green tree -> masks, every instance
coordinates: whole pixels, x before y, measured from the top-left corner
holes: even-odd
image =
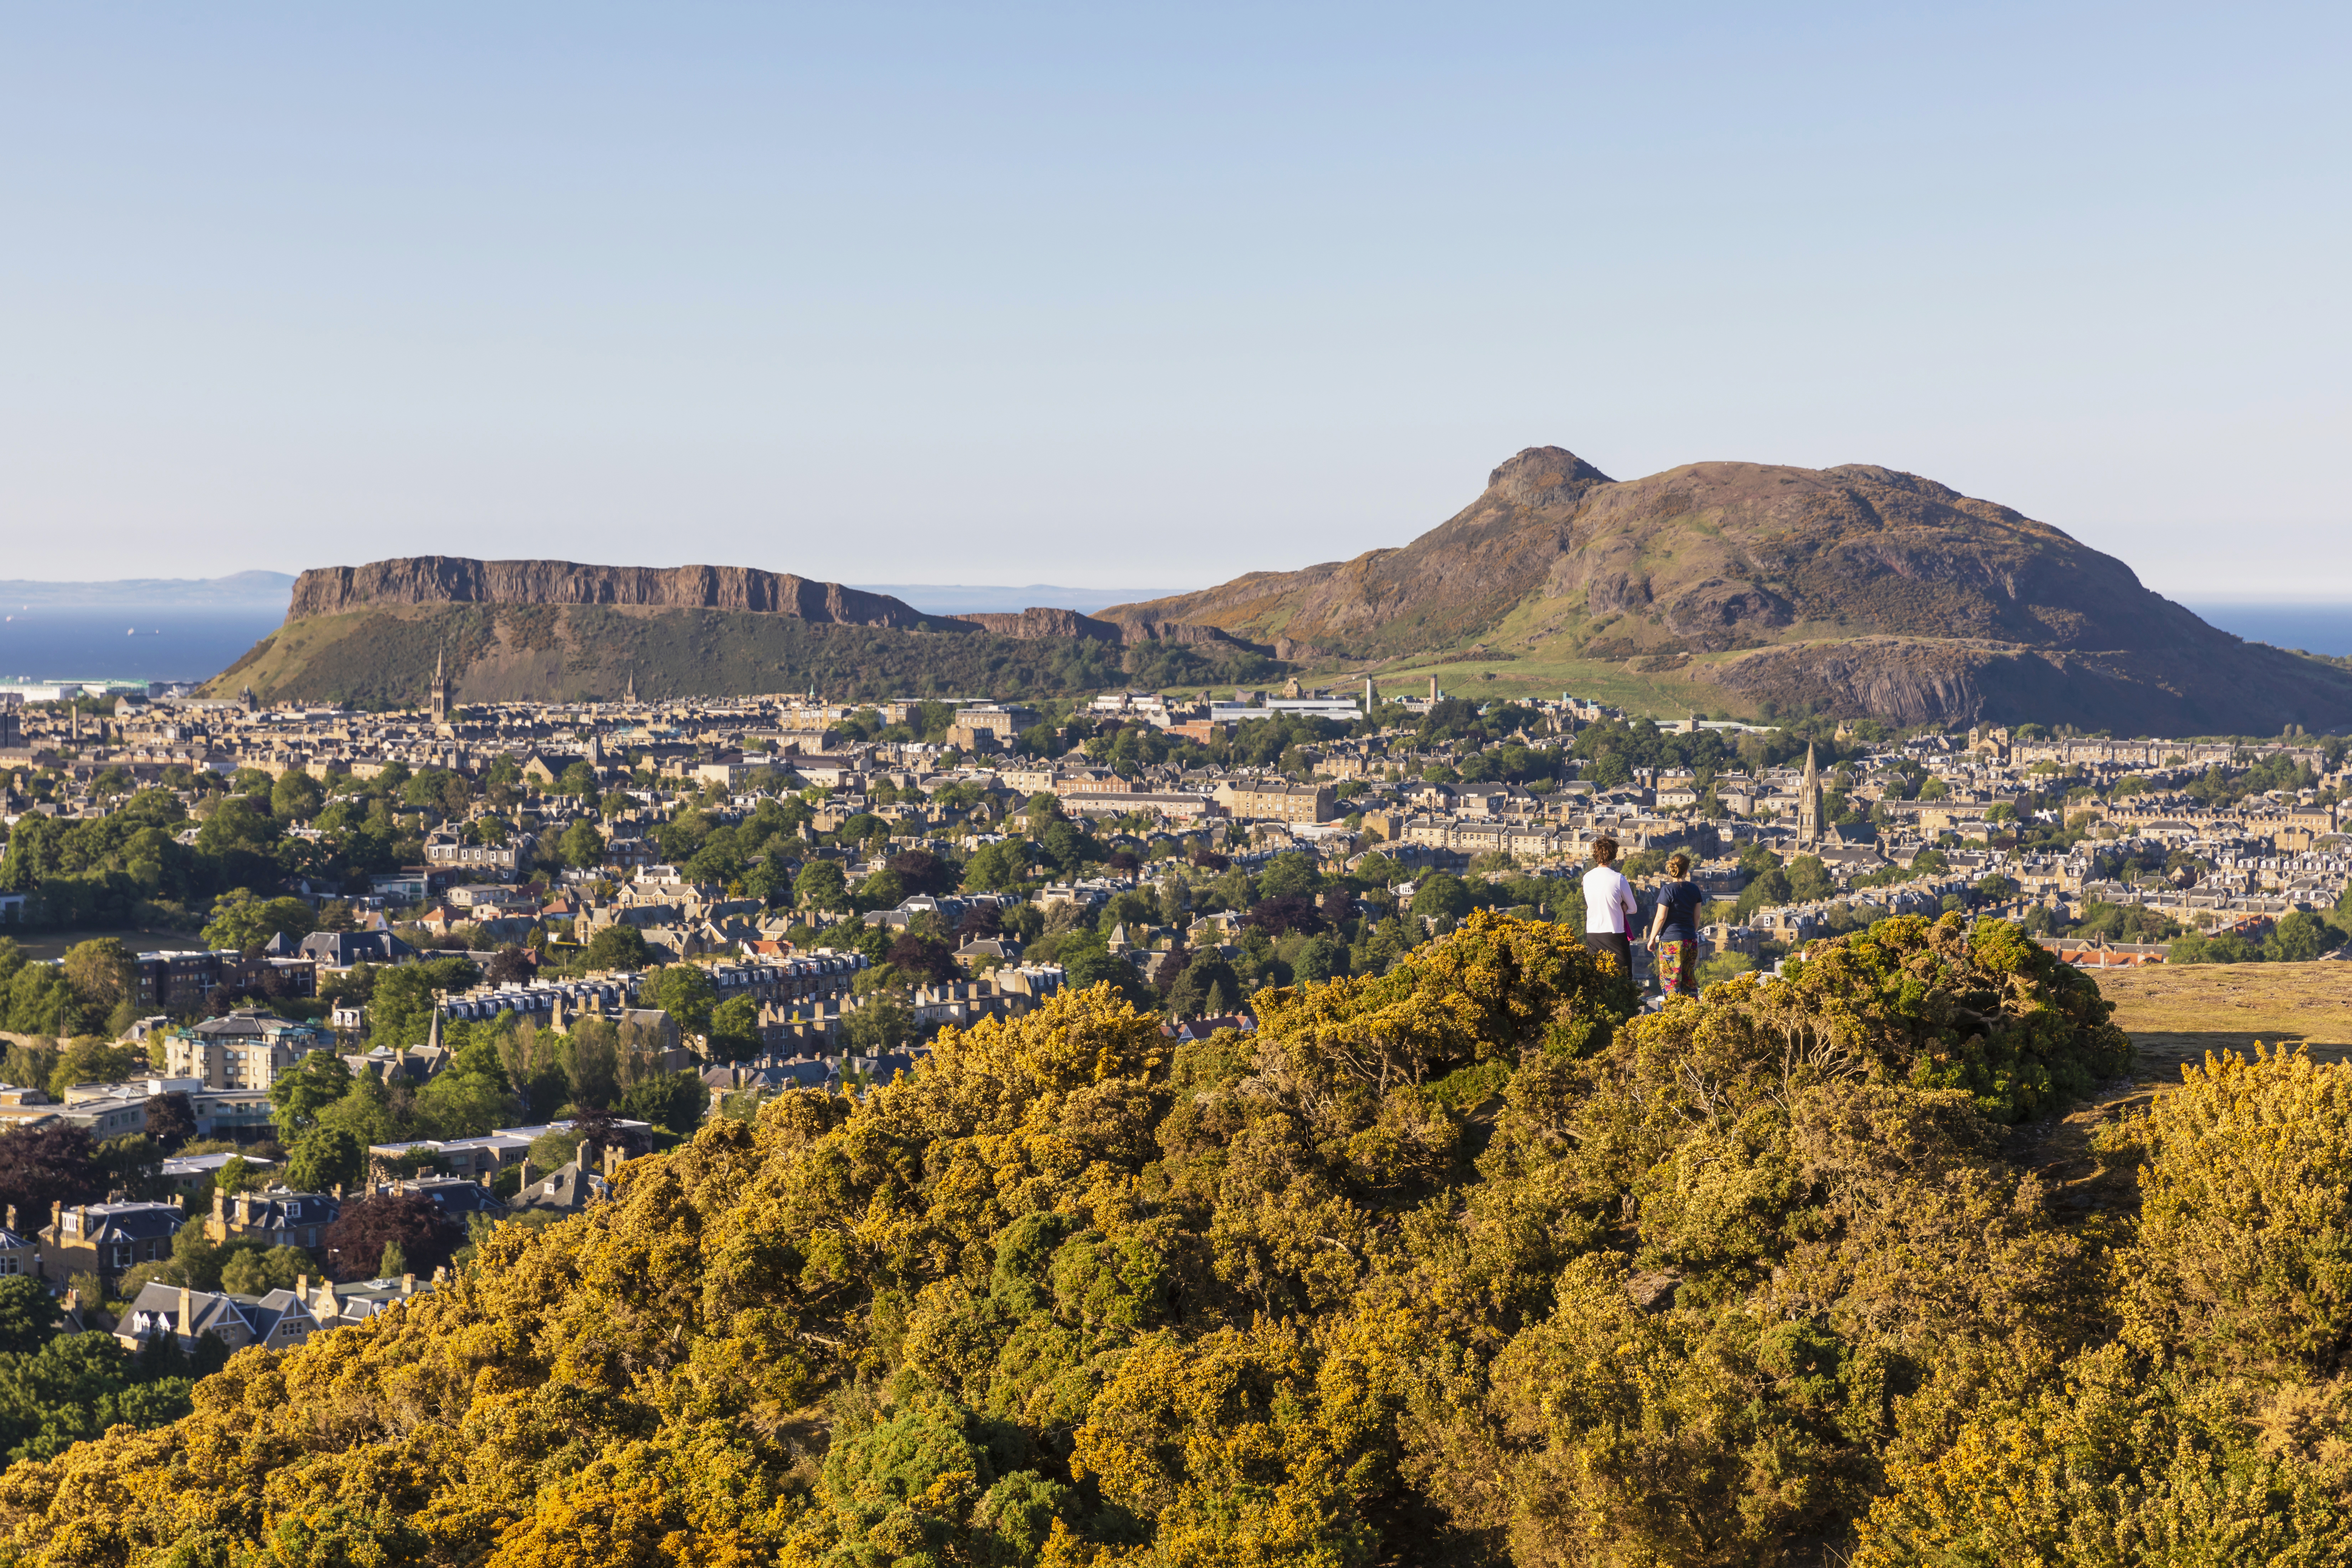
[[[1461,879],[1445,872],[1433,872],[1420,879],[1415,888],[1409,910],[1417,919],[1458,919],[1468,912],[1473,904],[1468,890]]]
[[[245,950],[266,943],[275,935],[284,934],[289,941],[298,941],[316,929],[315,914],[308,904],[291,896],[263,900],[247,889],[236,888],[223,895],[215,903],[201,938],[208,947]]]
[[[365,1151],[357,1135],[342,1127],[321,1124],[303,1132],[293,1148],[286,1166],[286,1180],[295,1190],[320,1193],[357,1186],[364,1172]]]
[[[751,1059],[761,1053],[758,1002],[751,996],[735,996],[717,1005],[711,1011],[709,1035],[713,1059],[739,1061]]]
[[[291,1071],[279,1075],[268,1089],[273,1118],[281,1143],[299,1146],[304,1133],[317,1124],[321,1111],[342,1099],[352,1086],[352,1073],[339,1055],[331,1050],[314,1050],[301,1057]]]
[[[804,908],[837,910],[845,907],[848,900],[846,879],[839,864],[832,860],[815,859],[805,865],[795,879],[793,888],[798,903]]]
[[[693,1069],[651,1074],[627,1088],[621,1100],[621,1114],[631,1119],[644,1121],[682,1137],[690,1137],[699,1126],[709,1093]]]
[[[652,961],[652,952],[639,930],[632,925],[615,924],[600,929],[587,944],[584,957],[591,970],[642,970]]]
[[[603,863],[606,849],[605,840],[590,820],[583,819],[574,822],[565,829],[558,841],[558,853],[564,863],[583,869],[595,868]]]
[[[667,1012],[683,1032],[694,1035],[709,1035],[717,991],[709,972],[697,964],[679,963],[664,966],[651,974],[650,1004]]]
[[[100,938],[79,942],[67,952],[62,963],[65,974],[83,1005],[85,1016],[105,1016],[125,999],[131,958],[119,939]]]
[[[26,1353],[37,1350],[52,1337],[62,1317],[56,1300],[39,1281],[26,1274],[0,1278],[0,1355]]]

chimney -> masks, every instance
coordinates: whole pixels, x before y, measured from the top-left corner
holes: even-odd
[[[1439,699],[1438,678],[1433,675],[1429,678],[1429,700],[1434,703]]]
[[[18,1224],[18,1206],[12,1204],[6,1207],[6,1228],[13,1233],[20,1234]]]
[[[193,1322],[194,1317],[193,1290],[184,1285],[179,1289],[178,1311],[176,1331],[183,1337],[193,1338]]]
[[[528,1191],[537,1179],[538,1174],[532,1163],[527,1155],[520,1163],[520,1175],[519,1193]]]
[[[604,1173],[608,1178],[615,1174],[622,1162],[621,1152],[617,1145],[606,1145],[603,1151]]]
[[[51,1226],[62,1237],[62,1217],[64,1206],[61,1201],[54,1201],[52,1205],[52,1216]]]
[[[338,1183],[332,1186],[331,1194],[339,1203],[343,1197],[344,1194],[343,1184]]]
[[[414,1272],[404,1272],[401,1277],[401,1296],[405,1297],[413,1296],[415,1289],[415,1276]]]
[[[79,1289],[69,1288],[66,1292],[64,1300],[64,1310],[68,1314],[75,1314],[80,1310],[81,1304]]]
[[[213,1196],[213,1214],[215,1220],[225,1220],[225,1212],[227,1200],[227,1195],[216,1190]]]
[[[298,1303],[307,1300],[309,1294],[309,1275],[299,1274],[294,1290]]]

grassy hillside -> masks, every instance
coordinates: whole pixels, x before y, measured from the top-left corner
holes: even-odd
[[[943,1039],[929,1067],[859,1102],[800,1092],[624,1170],[616,1200],[543,1230],[502,1229],[454,1287],[283,1356],[241,1352],[175,1427],[115,1435],[0,1476],[0,1531],[24,1564],[241,1563],[1042,1565],[1795,1564],[2339,1561],[2352,1550],[2352,1408],[2341,1396],[2352,1319],[2326,1213],[2352,1173],[2352,1068],[2282,1058],[2202,1074],[2053,1157],[2053,1119],[2131,1065],[2095,986],[1999,922],[1899,921],[1815,948],[1785,978],[1743,978],[1622,1025],[1632,996],[1565,931],[1481,916],[1381,977],[1268,993],[1260,1032],[1177,1047],[1098,990]]]
[[[2158,1081],[2177,1081],[2179,1067],[2201,1062],[2210,1050],[2251,1054],[2256,1044],[2306,1046],[2315,1058],[2333,1061],[2352,1057],[2352,963],[2187,964],[2089,972],[2116,1009],[2115,1020],[2138,1046],[2143,1070]]]
[[[1711,710],[1745,717],[1813,710],[1912,723],[2024,719],[2132,733],[2275,732],[2290,722],[2321,733],[2352,727],[2352,673],[2333,663],[2242,642],[2142,587],[2128,567],[2046,524],[1919,477],[1865,465],[1815,469],[1739,462],[1696,463],[1620,483],[1558,447],[1526,450],[1495,470],[1486,491],[1459,514],[1407,544],[1292,573],[1255,573],[1207,590],[1102,611],[1105,619],[1194,621],[1262,641],[1326,674],[1408,680],[1446,662],[1469,661],[1497,696],[1612,687],[1655,713]]]
[[[1276,667],[1244,652],[1145,645],[1130,649],[1079,639],[1015,639],[973,631],[844,626],[770,614],[611,605],[387,605],[290,621],[208,685],[208,693],[231,696],[248,682],[264,700],[336,700],[373,706],[420,703],[437,657],[446,654],[463,701],[616,698],[633,676],[639,696],[729,695],[816,689],[831,697],[869,700],[893,696],[1040,696],[1096,689],[1129,681],[1263,680]]]

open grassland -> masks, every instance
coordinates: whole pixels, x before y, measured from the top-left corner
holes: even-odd
[[[2254,1044],[2304,1043],[2317,1060],[2352,1059],[2352,963],[2320,962],[2299,963],[2190,964],[2091,972],[2116,1010],[2113,1021],[2131,1037],[2138,1050],[2137,1075],[2144,1080],[2178,1082],[2179,1066],[2201,1061],[2208,1051],[2235,1050],[2250,1056]]]

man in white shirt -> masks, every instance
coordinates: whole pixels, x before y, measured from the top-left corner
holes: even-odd
[[[1638,902],[1627,879],[1612,867],[1619,848],[1613,837],[1597,837],[1591,845],[1593,866],[1581,879],[1587,914],[1585,944],[1589,951],[1613,954],[1629,978],[1633,973],[1630,931],[1638,913]]]

